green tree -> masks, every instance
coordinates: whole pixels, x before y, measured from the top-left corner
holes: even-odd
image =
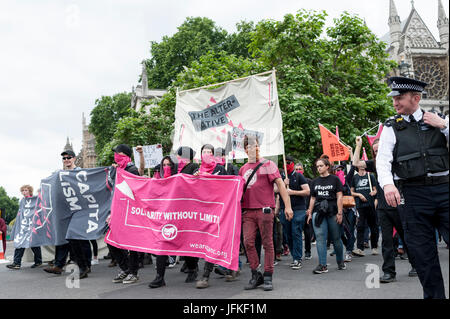
[[[146,61],[148,76],[148,85],[153,88],[166,89],[176,77],[179,72],[183,71],[183,66],[188,67],[192,61],[197,59],[206,52],[210,50],[219,50],[223,49],[227,36],[227,32],[215,24],[211,19],[198,17],[188,17],[184,23],[178,27],[178,31],[172,36],[164,36],[160,43],[153,41],[151,43],[151,58]]]
[[[229,35],[225,44],[224,49],[228,53],[232,54],[246,58],[252,58],[248,48],[252,41],[252,34],[255,30],[255,26],[254,22],[242,21],[236,24],[237,32]]]
[[[19,208],[19,199],[15,197],[9,197],[6,192],[4,188],[0,186],[0,209],[5,212],[6,212],[5,219],[5,220],[8,225],[16,216]]]
[[[193,61],[198,61],[200,57],[204,55],[209,51],[219,52],[223,51],[246,58],[250,57],[248,47],[251,42],[251,33],[254,31],[255,27],[253,22],[242,21],[236,24],[237,32],[229,34],[223,29],[215,24],[215,22],[207,18],[195,17],[188,17],[175,34],[171,36],[164,36],[161,42],[151,41],[151,58],[146,60],[146,64],[148,75],[148,85],[152,88],[156,88],[165,89],[172,85],[178,74],[190,66]]]
[[[223,82],[261,72],[263,71],[263,65],[254,60],[231,54],[224,51],[213,52],[209,51],[196,61],[192,62],[191,67],[178,74],[176,79],[173,85],[168,92],[159,103],[158,107],[152,108],[149,115],[150,126],[152,129],[153,138],[164,144],[164,152],[168,153],[172,147],[172,133],[174,128],[176,97],[176,87],[180,90],[185,90],[211,84]]]
[[[114,134],[118,122],[121,118],[129,116],[133,114],[134,110],[130,108],[131,102],[131,93],[124,93],[115,94],[114,96],[103,96],[95,101],[95,106],[90,114],[91,118],[89,126],[89,131],[95,136],[96,142],[95,150],[97,154],[101,154],[106,144],[110,142]]]
[[[171,150],[175,116],[176,94],[176,89],[183,90],[210,84],[217,83],[251,75],[262,71],[262,65],[256,61],[233,55],[223,51],[214,52],[210,51],[198,59],[198,61],[193,61],[191,67],[178,74],[176,80],[155,107],[150,108],[149,114],[135,112],[131,115],[120,119],[115,127],[115,130],[109,142],[105,144],[99,155],[98,161],[100,165],[109,165],[113,158],[112,147],[120,143],[125,143],[131,146],[141,145],[162,144],[164,154],[168,154]],[[152,102],[144,102],[143,104],[149,104]]]
[[[324,30],[326,13],[301,10],[295,15],[285,15],[283,21],[263,20],[257,24],[250,47],[253,56],[260,61],[269,69],[273,67],[277,69],[278,91],[283,120],[283,130],[285,142],[285,151],[303,161],[306,167],[311,167],[312,161],[322,153],[322,149],[318,122],[331,129],[338,125],[341,139],[348,144],[354,145],[353,138],[392,114],[391,103],[386,96],[389,91],[384,81],[385,77],[394,65],[387,57],[384,43],[378,40],[361,18],[344,12],[338,19],[334,19],[334,25]]]

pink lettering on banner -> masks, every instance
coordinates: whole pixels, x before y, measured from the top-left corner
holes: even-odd
[[[171,255],[199,257],[211,262],[236,271],[238,266],[241,224],[241,208],[240,203],[244,182],[243,178],[239,176],[194,176],[183,174],[179,174],[163,179],[151,179],[130,174],[124,170],[118,169],[115,184],[115,190],[111,208],[111,216],[110,229],[105,238],[105,242],[119,248],[161,255]]]

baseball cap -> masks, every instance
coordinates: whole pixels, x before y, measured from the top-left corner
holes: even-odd
[[[66,150],[62,152],[61,155],[61,156],[68,155],[74,157],[76,157],[75,153],[71,150]]]
[[[117,153],[121,152],[125,154],[129,157],[131,158],[132,154],[132,150],[131,149],[128,145],[124,144],[121,144],[112,149],[115,153]]]

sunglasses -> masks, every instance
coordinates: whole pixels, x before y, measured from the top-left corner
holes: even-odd
[[[288,160],[287,159],[286,164],[290,164],[294,162]]]
[[[73,158],[72,156],[68,156],[66,157],[62,157],[63,160],[69,160]]]

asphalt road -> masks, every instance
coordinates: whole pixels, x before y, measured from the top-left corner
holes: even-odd
[[[79,288],[70,281],[71,274],[54,275],[43,272],[43,267],[31,269],[31,262],[23,262],[21,270],[9,270],[5,264],[0,264],[0,273],[1,299],[182,299],[186,300],[195,299],[316,299],[422,299],[423,295],[419,279],[408,277],[409,265],[407,260],[396,259],[397,275],[397,282],[377,285],[377,270],[381,273],[382,255],[359,257],[354,257],[352,262],[347,263],[347,270],[337,270],[335,258],[328,256],[329,273],[316,275],[311,272],[318,264],[316,249],[313,245],[311,260],[304,261],[302,270],[293,270],[288,266],[292,259],[285,255],[276,267],[273,278],[274,290],[267,292],[260,288],[248,291],[242,289],[251,277],[249,266],[244,264],[241,274],[236,282],[227,282],[217,274],[211,274],[210,287],[206,289],[195,289],[195,283],[184,283],[186,274],[180,272],[181,264],[166,271],[166,286],[158,289],[148,289],[149,282],[154,279],[156,272],[154,265],[147,265],[139,271],[139,281],[134,284],[113,284],[112,279],[119,271],[118,267],[111,268],[107,267],[109,260],[100,259],[100,265],[93,265],[88,278],[79,281]],[[444,277],[447,299],[449,295],[449,252],[444,243],[439,243],[439,256]],[[6,258],[12,260],[13,251],[12,242],[8,242]],[[203,260],[201,260],[199,269],[203,269]],[[245,262],[245,257],[241,255],[241,260]]]

